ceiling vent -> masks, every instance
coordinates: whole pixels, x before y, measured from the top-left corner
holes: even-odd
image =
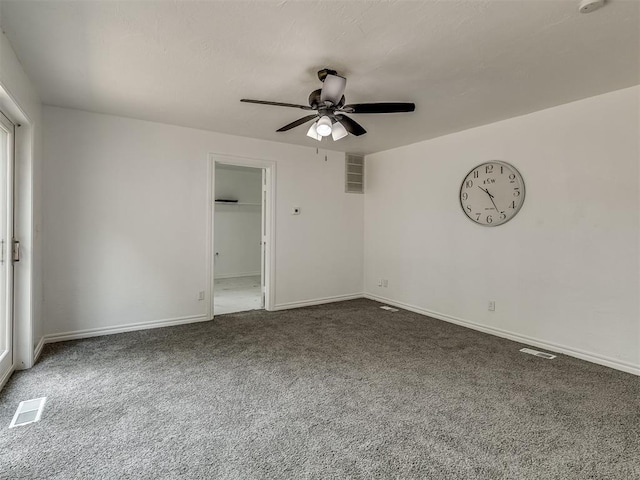
[[[345,158],[345,193],[364,193],[364,156],[346,153]]]

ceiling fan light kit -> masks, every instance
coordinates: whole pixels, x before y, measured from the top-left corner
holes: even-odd
[[[347,130],[340,122],[336,121],[332,123],[330,117],[322,117],[321,119],[313,123],[307,132],[307,136],[316,140],[321,141],[323,137],[330,135],[334,141],[336,141],[347,136],[348,134]]]
[[[331,119],[327,116],[323,116],[318,120],[316,128],[317,132],[320,136],[325,137],[330,135],[332,131],[332,124]]]
[[[349,135],[359,136],[365,134],[366,130],[358,123],[344,114],[358,114],[401,113],[413,112],[415,108],[415,103],[370,103],[345,105],[344,91],[346,86],[346,78],[338,75],[336,71],[329,69],[323,69],[318,72],[318,77],[323,83],[322,89],[315,90],[308,97],[309,106],[286,103],[247,99],[241,99],[241,102],[296,108],[315,111],[316,113],[299,119],[277,130],[277,132],[284,132],[313,120],[316,120],[309,129],[306,135],[319,141],[324,137],[331,135],[332,139],[336,141]]]
[[[334,141],[336,141],[347,136],[348,134],[347,130],[346,129],[340,122],[336,121],[333,125],[331,134]]]
[[[317,122],[314,122],[309,129],[307,133],[307,136],[316,140],[321,141],[322,137],[318,134],[317,129]]]

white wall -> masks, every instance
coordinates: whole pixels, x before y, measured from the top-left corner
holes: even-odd
[[[262,213],[261,203],[262,189],[262,170],[254,168],[232,167],[217,164],[215,175],[215,199],[231,199],[238,200],[238,204],[215,204],[215,211],[214,243],[215,247],[215,278],[224,278],[260,274],[261,268],[261,235]]]
[[[42,221],[41,200],[42,139],[41,116],[41,104],[38,95],[21,65],[4,33],[0,33],[0,86],[4,93],[0,94],[0,107],[9,113],[14,122],[20,122],[21,126],[16,131],[15,208],[15,237],[21,241],[22,257],[20,263],[15,265],[15,295],[14,299],[15,333],[18,341],[15,359],[16,368],[23,368],[31,366],[36,348],[43,336],[41,312],[42,304],[42,242],[40,234]]]
[[[475,327],[556,348],[598,362],[640,374],[639,255],[639,125],[640,87],[634,87],[366,157],[365,234],[365,292],[452,321],[472,323]],[[526,186],[526,200],[520,213],[506,225],[491,228],[475,225],[462,213],[458,198],[461,180],[472,167],[492,158],[512,163],[523,175]],[[488,300],[496,301],[496,312],[487,311]],[[388,288],[376,286],[379,278],[388,279]]]
[[[363,196],[344,194],[344,154],[327,151],[327,162],[315,149],[55,107],[44,107],[44,143],[47,154],[44,189],[44,284],[45,332],[52,339],[65,337],[61,333],[127,327],[138,323],[188,317],[203,318],[208,301],[197,301],[198,292],[206,289],[207,186],[209,153],[216,153],[257,158],[276,162],[275,246],[276,250],[275,306],[362,293]],[[294,217],[288,212],[292,206],[300,206],[303,214]]]

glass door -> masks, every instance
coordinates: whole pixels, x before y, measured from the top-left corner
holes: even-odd
[[[13,314],[12,310],[13,304],[12,300],[13,278],[12,248],[13,240],[13,176],[14,154],[14,126],[0,111],[0,383],[6,378],[13,366]]]

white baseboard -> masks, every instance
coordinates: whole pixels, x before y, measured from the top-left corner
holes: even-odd
[[[229,274],[215,275],[214,278],[215,280],[219,279],[234,278],[248,277],[255,276],[260,276],[262,272],[259,271],[255,272],[235,273]]]
[[[298,308],[317,305],[350,300],[362,298],[364,297],[364,293],[354,293],[356,294],[351,294],[334,296],[302,301],[284,303],[275,305],[271,310],[274,311]]]
[[[470,321],[396,301],[366,292],[363,297],[373,300],[391,305],[440,320],[455,324],[486,333],[518,342],[574,357],[583,360],[625,372],[640,376],[640,366],[629,362],[622,361],[601,355],[566,346],[553,343],[539,339],[492,327],[483,325]]]
[[[45,343],[45,337],[43,336],[38,343],[34,350],[33,359],[32,365],[35,365],[42,351],[43,347]]]
[[[9,371],[1,378],[0,379],[0,392],[14,372],[14,368],[13,367],[9,369]]]
[[[63,341],[87,338],[98,336],[108,335],[157,328],[180,325],[199,322],[210,321],[211,317],[204,315],[199,316],[188,316],[154,321],[142,322],[131,324],[73,331],[54,334],[49,334],[44,336],[44,343],[53,343]]]

